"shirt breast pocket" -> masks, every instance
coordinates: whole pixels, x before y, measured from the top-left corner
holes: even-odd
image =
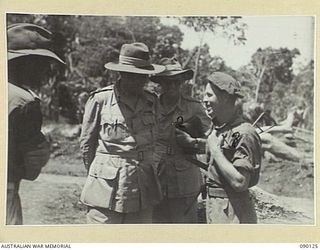
[[[145,127],[146,126],[153,126],[155,123],[155,116],[154,118],[153,114],[150,114],[148,113],[142,116],[142,121]]]
[[[123,116],[118,115],[114,115],[107,113],[102,113],[101,117],[100,126],[101,124],[100,136],[102,140],[109,141],[114,141],[112,142],[120,141],[130,136],[129,131],[129,129]]]
[[[201,184],[202,182],[200,169],[192,163],[184,159],[179,159],[174,162],[176,172],[178,188],[179,190],[179,194],[184,197],[191,196],[197,194],[200,190]]]
[[[151,114],[147,113],[145,113],[137,117],[132,118],[132,125],[133,131],[137,132],[144,131],[152,129],[155,123],[155,119],[152,113]]]

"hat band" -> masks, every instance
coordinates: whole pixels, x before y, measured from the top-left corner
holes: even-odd
[[[177,67],[177,65],[166,65],[165,68],[166,66],[166,71],[182,71],[182,68],[181,67]]]
[[[136,67],[146,67],[151,65],[149,60],[147,60],[131,57],[120,55],[119,58],[119,64],[132,65]]]

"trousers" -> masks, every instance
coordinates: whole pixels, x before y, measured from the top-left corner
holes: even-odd
[[[20,182],[8,182],[7,185],[6,209],[6,224],[9,225],[22,225],[23,221],[22,212],[21,201],[19,195],[19,188]]]
[[[257,217],[253,202],[250,196],[249,197],[249,192],[245,192],[241,197],[207,197],[206,206],[206,215],[208,224],[257,224]]]
[[[90,224],[144,224],[144,223],[148,224],[152,223],[152,213],[153,209],[151,208],[150,208],[136,212],[128,213],[121,213],[110,210],[110,209],[94,207],[88,207],[87,218],[87,223]]]
[[[160,204],[155,207],[153,215],[153,223],[174,223],[178,224],[187,223],[189,224],[198,222],[197,207],[198,203],[197,202],[197,196],[191,196],[193,197],[170,198],[166,198],[162,200]]]

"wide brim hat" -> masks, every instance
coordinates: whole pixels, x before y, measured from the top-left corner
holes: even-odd
[[[8,49],[7,53],[9,61],[20,57],[29,56],[38,56],[47,57],[55,60],[61,63],[66,64],[63,60],[51,50],[52,42],[52,33],[44,28],[37,25],[26,23],[17,23],[19,24],[14,24],[7,27],[7,33]]]
[[[122,45],[120,52],[119,59],[119,63],[111,62],[105,64],[105,68],[115,71],[132,73],[149,75],[152,74],[156,74],[161,72],[165,70],[165,67],[160,65],[150,63],[150,57],[148,48],[145,44],[141,43],[133,43],[131,44],[126,44]]]
[[[157,83],[161,81],[166,77],[176,76],[180,76],[181,78],[185,80],[189,80],[193,78],[194,73],[193,70],[189,69],[182,69],[182,67],[180,63],[178,62],[176,58],[162,58],[159,63],[161,65],[165,66],[165,70],[162,72],[158,74],[154,75],[150,77],[150,80]]]
[[[27,49],[25,50],[9,50],[8,53],[8,60],[10,60],[24,56],[30,56],[32,55],[37,56],[41,56],[48,57],[57,61],[63,64],[65,64],[65,62],[54,53],[52,51],[45,49],[35,49],[29,50],[31,49]]]
[[[241,83],[231,76],[225,73],[221,72],[213,72],[208,78],[209,82],[220,89],[221,90],[226,91],[228,94],[238,96],[236,97],[242,98],[245,96],[244,95],[241,90]]]

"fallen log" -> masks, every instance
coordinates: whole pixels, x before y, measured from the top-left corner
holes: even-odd
[[[267,151],[265,151],[264,154],[264,158],[269,162],[279,162],[282,160],[280,159],[279,159],[274,155],[271,153]]]
[[[262,143],[262,149],[271,153],[275,156],[284,159],[286,159],[299,162],[303,157],[303,154],[299,152],[294,148],[287,145],[274,136],[273,136],[269,133],[261,133],[260,136]]]

